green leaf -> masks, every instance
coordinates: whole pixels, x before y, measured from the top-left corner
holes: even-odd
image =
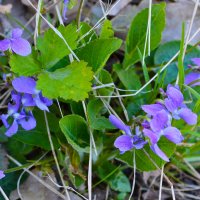
[[[0,65],[7,65],[8,63],[8,57],[6,56],[1,56],[0,59]]]
[[[114,66],[114,70],[117,74],[121,82],[122,82],[126,89],[132,90],[136,90],[140,88],[141,88],[141,83],[139,77],[135,72],[135,69],[134,68],[130,68],[126,70],[124,70],[120,64],[115,64]]]
[[[109,122],[108,118],[101,116],[101,112],[103,108],[104,107],[102,102],[98,99],[94,99],[89,102],[87,108],[89,120],[91,127],[92,128],[96,130],[109,129],[115,129],[113,125]]]
[[[39,75],[37,83],[37,88],[43,92],[43,95],[51,99],[60,97],[67,100],[71,99],[75,101],[83,100],[88,97],[88,93],[91,89],[91,81],[93,77],[93,72],[92,74],[91,68],[87,67],[87,63],[83,62],[84,61],[78,62],[75,61],[66,67],[61,69],[57,69],[56,71],[52,72],[45,72]]]
[[[32,130],[28,131],[28,132],[23,130],[19,130],[18,133],[13,136],[12,139],[14,139],[23,143],[26,144],[34,146],[41,147],[41,148],[49,151],[50,149],[51,151],[51,147],[49,142],[48,135],[42,131],[36,130]],[[54,144],[55,149],[58,149],[60,146],[55,136],[51,136]]]
[[[103,68],[109,58],[111,54],[120,48],[122,42],[120,39],[114,38],[110,38],[112,39],[98,39],[94,40],[85,46],[81,48],[80,48],[76,51],[75,52],[76,54],[80,59],[85,61],[88,62],[88,65],[91,66],[94,72],[97,73]]]
[[[8,141],[8,137],[3,133],[5,133],[7,129],[3,126],[1,127],[0,128],[0,143],[7,142]]]
[[[136,168],[141,171],[152,171],[157,169],[153,163],[145,153],[143,150],[143,149],[139,150],[135,150]],[[159,146],[165,154],[169,157],[174,153],[176,145],[168,140],[164,137],[162,137],[158,143]],[[133,152],[129,152],[131,151],[119,155],[115,158],[127,164],[131,167],[133,167]],[[165,162],[159,157],[150,149],[149,145],[145,145],[145,150],[156,164],[161,168]]]
[[[85,117],[85,115],[82,103],[81,101],[78,102],[72,101],[70,102],[70,106],[72,114],[81,115],[79,116]]]
[[[43,37],[39,37],[37,41],[37,47],[41,54],[40,59],[42,66],[44,69],[48,69],[55,65],[55,64],[65,56],[66,56],[71,53],[70,52],[70,51],[63,40],[51,29],[50,29],[45,32],[45,33]],[[76,42],[78,35],[77,31],[76,30],[76,26],[72,24],[69,25],[65,27],[61,25],[62,26],[59,26],[58,30],[63,36],[70,47],[73,51],[76,47]]]
[[[114,36],[114,32],[112,26],[112,22],[109,20],[105,20],[103,24],[100,36],[100,38],[113,38]]]
[[[144,9],[133,19],[126,41],[126,51],[125,58],[123,63],[125,68],[126,68],[140,60],[139,53],[138,55],[137,47],[142,53],[144,52],[145,42],[147,32],[148,18],[149,11],[148,9]],[[165,25],[165,8],[166,4],[165,3],[161,3],[159,4],[155,4],[152,6],[151,25],[150,31],[151,35],[150,40],[150,50],[154,50],[159,44],[161,40],[162,34],[163,29],[164,31]],[[148,49],[148,44],[147,46],[145,54],[146,55],[147,55]]]
[[[26,161],[25,155],[26,155],[32,151],[33,150],[33,146],[31,145],[26,144],[17,140],[13,139],[13,137],[9,138],[7,143],[5,143],[6,148],[7,152],[17,160],[22,163],[25,163]],[[20,149],[20,154],[19,152]]]
[[[123,172],[118,169],[118,167],[117,167],[111,163],[107,161],[104,162],[104,163],[99,166],[97,170],[98,170],[98,176],[110,185],[111,188],[116,191],[123,192],[130,192],[131,190],[130,183],[128,179]]]
[[[21,56],[16,54],[12,54],[10,58],[10,62],[9,63],[11,67],[11,71],[12,71],[17,74],[21,76],[32,76],[38,74],[41,70],[41,65],[37,59],[37,51],[36,53],[33,49],[31,54],[27,56]]]
[[[59,122],[60,118],[58,117],[60,116],[56,117],[56,111],[51,105],[50,110],[50,112],[46,112],[47,117],[50,131],[55,133],[60,131]],[[44,111],[42,111],[38,109],[34,109],[33,112],[33,114],[37,122],[37,126],[36,129],[41,132],[46,133],[47,133],[46,124],[45,126],[44,119]],[[60,112],[59,113],[60,115]]]
[[[119,193],[117,196],[117,200],[122,200],[126,199],[127,195],[127,193]]]
[[[90,140],[90,138],[86,121],[81,116],[75,115],[69,115],[62,118],[59,123],[60,125],[60,127],[66,138],[68,142],[75,150],[83,152],[89,152]]]

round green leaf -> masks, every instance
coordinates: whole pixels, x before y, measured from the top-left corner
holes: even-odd
[[[77,151],[86,152],[88,153],[89,151],[90,142],[90,138],[86,122],[81,116],[77,115],[69,115],[62,118],[59,123],[60,125],[60,127],[66,138],[69,144],[71,144],[73,148],[77,150]]]

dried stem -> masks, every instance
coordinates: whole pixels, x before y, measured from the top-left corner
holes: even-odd
[[[65,184],[61,171],[57,158],[55,151],[55,150],[51,136],[47,117],[45,110],[44,112],[45,122],[46,124],[47,132],[51,148],[52,152],[56,165],[61,181],[63,185],[64,187],[65,185]],[[67,189],[65,189],[66,196],[68,200],[70,200],[70,197]]]

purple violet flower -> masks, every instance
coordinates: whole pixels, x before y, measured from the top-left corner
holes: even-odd
[[[26,56],[30,54],[31,52],[31,46],[29,42],[21,37],[22,33],[23,33],[22,29],[16,28],[12,30],[12,32],[11,37],[0,41],[0,51],[8,51],[6,50],[10,49],[17,54],[22,56]]]
[[[4,171],[0,170],[0,179],[1,179],[5,177]]]
[[[66,13],[67,15],[68,8],[69,0],[64,0],[63,5],[63,10],[62,15],[64,20],[67,20]]]
[[[178,129],[174,127],[168,126],[168,120],[169,120],[167,111],[165,110],[161,110],[155,114],[150,122],[150,128],[152,129],[147,129],[145,128],[143,129],[144,135],[148,137],[150,139],[151,145],[150,147],[154,153],[158,155],[159,157],[168,162],[169,160],[168,158],[163,151],[159,148],[157,144],[161,136],[163,136],[165,137],[172,142],[176,144],[180,143],[184,139],[182,135]]]
[[[167,98],[164,99],[164,104],[159,103],[148,105],[143,105],[142,108],[149,116],[153,116],[157,114],[159,112],[164,109],[165,110],[168,112],[168,116],[169,120],[168,121],[168,125],[172,124],[171,123],[171,119],[173,118],[177,120],[181,119],[181,118],[187,123],[190,125],[195,125],[197,122],[197,115],[190,110],[184,103],[184,99],[183,95],[179,89],[178,88],[171,85],[168,85],[166,93]]]
[[[5,133],[6,136],[10,137],[18,132],[19,125],[25,130],[31,130],[35,128],[36,126],[36,121],[33,115],[32,111],[26,108],[29,107],[37,106],[39,109],[49,111],[48,106],[52,105],[53,102],[47,98],[43,97],[41,91],[37,90],[36,89],[36,82],[33,78],[25,77],[18,77],[20,78],[15,78],[12,82],[12,84],[15,90],[14,89],[11,93],[12,101],[13,102],[8,104],[8,112],[9,113],[0,115],[0,120],[1,118],[2,122],[7,129]],[[10,125],[9,123],[10,119],[12,119],[12,123]]]
[[[121,153],[123,153],[132,149],[133,148],[139,149],[143,148],[143,146],[148,142],[146,141],[145,141],[140,137],[138,133],[136,135],[132,136],[130,127],[123,123],[120,119],[113,115],[110,115],[109,118],[110,122],[117,128],[125,132],[125,135],[120,136],[115,140],[114,145],[115,147],[119,149]]]
[[[180,90],[175,87],[171,86],[173,85],[168,85],[166,93],[168,97],[164,101],[164,103],[167,109],[171,114],[173,119],[179,120],[181,117],[187,124],[191,125],[195,125],[197,122],[197,115],[190,110],[184,103],[183,101],[184,99],[183,95]]]
[[[12,84],[15,90],[20,93],[24,93],[24,95],[22,97],[22,103],[25,107],[30,106],[37,106],[39,109],[49,111],[48,106],[52,105],[53,102],[47,98],[43,97],[41,91],[37,90],[36,87],[36,81],[32,78],[26,77],[20,76],[22,77],[15,78],[12,82]]]
[[[21,101],[21,95],[16,93],[17,92],[12,91],[11,94],[12,99],[12,103],[9,103],[8,106],[8,114],[2,114],[0,117],[4,125],[7,129],[7,130],[5,133],[6,136],[10,137],[16,133],[17,133],[18,129],[18,124],[20,124],[25,130],[29,130],[35,128],[36,124],[36,122],[33,116],[29,114],[27,115],[24,111],[20,113],[19,112]],[[13,121],[11,125],[8,122],[8,118],[13,118]],[[28,128],[27,123],[29,123],[29,127]],[[31,125],[30,123],[31,121]]]

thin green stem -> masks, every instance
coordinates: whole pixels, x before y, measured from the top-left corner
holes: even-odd
[[[80,3],[78,10],[77,17],[77,29],[81,28],[80,27],[81,16],[84,3],[84,0],[81,0]]]

